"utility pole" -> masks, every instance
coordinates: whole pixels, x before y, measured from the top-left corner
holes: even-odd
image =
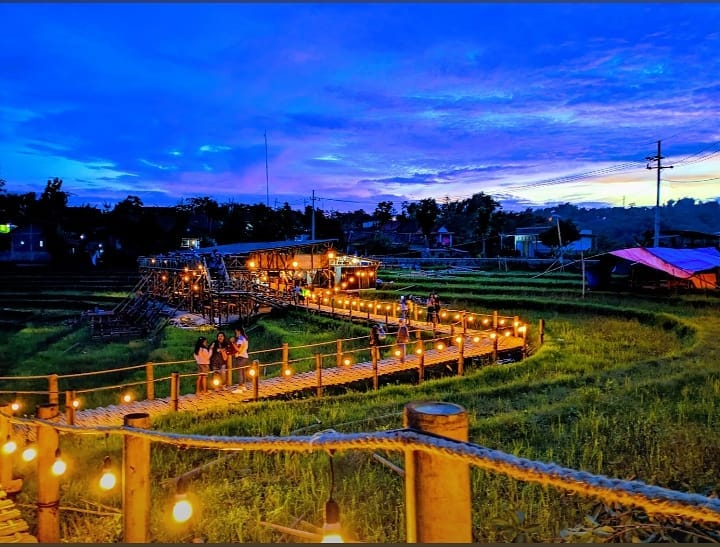
[[[315,200],[316,200],[315,196],[315,192],[316,191],[312,190],[312,206],[311,227],[311,238],[314,242],[315,238]]]
[[[654,224],[654,232],[653,247],[659,247],[660,231],[660,193],[661,171],[662,169],[673,168],[673,166],[663,166],[661,160],[665,158],[661,155],[661,140],[657,140],[657,156],[646,157],[647,162],[657,161],[657,167],[651,167],[649,162],[646,167],[648,169],[657,169],[657,178],[656,201]]]
[[[266,172],[266,205],[269,209],[269,186],[268,165],[268,155],[267,138],[267,134],[265,129],[264,136],[265,140]]]

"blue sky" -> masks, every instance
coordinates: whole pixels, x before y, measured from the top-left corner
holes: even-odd
[[[220,202],[289,204],[296,209],[310,203],[313,190],[323,210],[372,210],[380,199],[400,203],[430,197],[455,200],[483,191],[499,200],[507,210],[566,202],[582,206],[655,205],[656,170],[647,170],[645,157],[655,155],[661,139],[666,163],[676,167],[662,171],[661,202],[689,197],[704,201],[720,197],[720,4],[616,3],[299,4],[86,3],[0,4],[0,174],[10,192],[42,191],[48,177],[61,177],[74,205],[113,205],[129,195],[139,196],[146,205],[174,205],[186,198],[209,195]],[[268,167],[266,180],[265,131],[268,143]]]

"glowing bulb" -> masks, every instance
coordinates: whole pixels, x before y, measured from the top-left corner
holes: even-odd
[[[32,445],[26,447],[23,451],[21,455],[21,459],[26,462],[30,462],[34,461],[37,456],[37,448]]]
[[[117,482],[117,478],[115,474],[110,470],[104,471],[99,480],[99,484],[100,488],[107,491],[112,489],[116,486]]]
[[[350,366],[352,362],[350,361],[352,360],[348,358],[344,358],[343,362],[344,366]]]
[[[397,350],[395,350],[394,354],[396,357],[400,357],[401,356],[401,352],[398,348]]]
[[[78,399],[74,399],[71,404],[73,405],[71,406],[75,409],[79,408],[80,404],[80,402]]]
[[[2,449],[3,453],[8,454],[13,454],[17,449],[17,443],[15,440],[11,439],[9,435],[8,436],[6,441],[3,445]]]
[[[476,335],[476,336],[473,337],[473,341],[474,343],[478,343],[480,341],[480,337]]]
[[[215,377],[214,375],[212,382],[214,386],[218,387],[221,383],[220,377],[216,375]]]
[[[437,345],[437,349],[439,350],[443,350],[445,347],[443,343],[438,343]]]
[[[421,348],[417,348],[415,351],[416,354],[421,355],[422,355],[423,351],[423,349]]]
[[[455,338],[455,342],[458,344],[460,344],[462,341],[462,337],[458,336]]]
[[[65,461],[61,459],[60,455],[58,455],[51,468],[51,472],[56,476],[60,476],[64,474],[67,469],[67,465]]]
[[[123,402],[128,403],[130,403],[133,399],[131,394],[129,393],[125,393],[122,398]]]
[[[191,503],[184,494],[178,494],[172,510],[173,517],[176,522],[181,523],[187,522],[193,516],[193,508]]]
[[[16,412],[21,408],[21,404],[18,402],[13,402],[11,405],[11,410],[14,412]]]

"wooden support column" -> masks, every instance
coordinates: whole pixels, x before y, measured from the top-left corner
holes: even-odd
[[[65,407],[66,423],[69,425],[75,425],[75,408],[73,404],[75,397],[75,391],[66,390],[65,393]]]
[[[8,493],[14,493],[19,491],[22,486],[22,479],[13,479],[13,469],[12,464],[13,458],[13,454],[7,454],[2,450],[0,450],[0,488]],[[5,443],[9,436],[12,439],[13,435],[12,427],[8,418],[13,413],[11,404],[6,404],[0,407],[0,447]]]
[[[544,319],[540,319],[539,322],[538,329],[538,333],[539,345],[542,345],[544,342],[544,331],[545,323]]]
[[[465,337],[461,335],[458,345],[458,357],[457,370],[458,376],[464,376],[464,353]]]
[[[145,366],[146,376],[146,396],[147,400],[154,400],[154,367],[152,363],[148,362]]]
[[[58,374],[52,374],[48,376],[48,380],[49,404],[59,405]]]
[[[338,367],[342,366],[342,359],[343,343],[342,339],[338,339],[337,341],[336,339],[336,366]]]
[[[318,397],[322,397],[322,355],[318,353],[315,354],[316,368],[316,376],[317,380],[316,387],[316,392]]]
[[[376,390],[378,389],[378,348],[374,346],[371,346],[371,353],[373,376],[373,389]]]
[[[491,336],[491,337],[493,341],[493,346],[492,359],[494,363],[497,363],[498,359],[498,335],[494,332]]]
[[[180,384],[178,372],[172,372],[170,380],[170,401],[171,407],[173,411],[178,411],[179,405],[179,384]]]
[[[514,316],[513,321],[513,336],[516,337],[518,336],[519,318],[519,316]]]
[[[122,503],[123,509],[123,538],[125,543],[148,543],[150,539],[149,535],[150,515],[150,441],[146,439],[129,434],[124,436],[123,453]],[[124,416],[123,426],[139,429],[150,429],[150,418],[148,413],[132,413]]]
[[[252,365],[248,371],[251,377],[252,388],[253,392],[253,401],[257,401],[259,398],[259,388],[260,366],[258,360],[253,360]]]
[[[60,543],[59,504],[59,477],[52,473],[52,467],[56,457],[56,452],[59,447],[59,434],[51,425],[39,424],[37,434],[38,449],[37,468],[37,538],[39,543]],[[45,404],[37,407],[37,418],[43,420],[51,420],[58,416],[58,404]]]
[[[282,368],[285,369],[289,366],[289,344],[287,343],[282,343]]]
[[[470,474],[469,464],[422,450],[410,450],[405,451],[406,526],[408,543],[472,543],[472,528]],[[407,404],[404,409],[404,427],[460,441],[468,442],[468,417],[464,408],[456,404],[441,402],[417,402]]]
[[[424,380],[424,365],[425,353],[424,351],[420,354],[419,358],[418,371],[418,385],[422,384]]]
[[[499,311],[495,310],[493,312],[493,317],[492,321],[493,329],[494,330],[497,332],[498,328],[498,312]]]

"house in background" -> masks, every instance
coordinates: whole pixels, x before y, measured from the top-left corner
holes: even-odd
[[[539,235],[547,230],[548,226],[534,226],[536,227],[517,228],[516,232],[514,235],[515,249],[519,256],[525,258],[538,258],[552,255],[553,249],[543,244],[539,239]],[[592,230],[582,229],[580,232],[580,238],[563,246],[563,252],[566,254],[573,254],[590,251],[594,246],[596,236],[592,234]]]
[[[39,227],[32,225],[18,227],[12,230],[7,235],[8,240],[5,243],[2,251],[0,251],[0,262],[6,262],[18,264],[46,264],[50,262],[51,256],[47,249],[47,242],[43,231]]]

